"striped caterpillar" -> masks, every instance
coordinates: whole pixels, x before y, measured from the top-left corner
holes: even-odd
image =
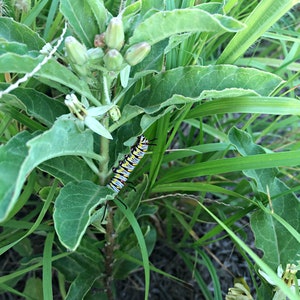
[[[140,135],[135,145],[131,149],[130,153],[125,156],[123,160],[119,162],[119,166],[113,169],[114,175],[110,182],[106,185],[111,188],[114,192],[119,193],[124,186],[129,177],[131,172],[132,172],[139,162],[144,156],[148,149],[149,141],[144,135]]]

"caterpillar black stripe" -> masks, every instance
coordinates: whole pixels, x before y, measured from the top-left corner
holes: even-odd
[[[149,143],[149,142],[145,136],[141,135],[138,139],[136,144],[131,148],[131,150],[130,154],[126,155],[125,156],[123,160],[119,162],[119,166],[115,168],[113,168],[114,176],[108,184],[108,185],[113,191],[117,193],[123,188],[131,173],[139,162],[144,156],[148,149]]]

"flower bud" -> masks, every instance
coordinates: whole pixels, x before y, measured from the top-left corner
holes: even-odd
[[[80,66],[82,65],[71,64],[72,69],[78,74],[82,77],[87,77],[89,74],[90,73],[87,65],[84,65]]]
[[[95,63],[99,62],[103,58],[104,54],[103,50],[100,48],[91,48],[87,51],[89,63]]]
[[[115,122],[119,120],[121,116],[121,113],[119,107],[118,109],[118,105],[117,107],[116,105],[112,107],[109,111],[109,112],[111,119]]]
[[[103,58],[105,66],[106,67],[108,71],[117,71],[121,70],[123,62],[123,58],[121,54],[115,49],[112,49],[108,51]]]
[[[133,66],[139,63],[147,56],[151,49],[151,45],[146,42],[141,42],[130,47],[126,52],[124,57],[128,64],[132,66]]]
[[[68,58],[71,63],[76,64],[80,66],[84,65],[87,61],[88,59],[87,50],[85,46],[77,41],[74,37],[71,36],[67,36],[65,40],[65,45]]]
[[[95,47],[104,48],[105,44],[105,33],[101,33],[103,34],[99,34],[95,35],[94,41],[94,45]]]
[[[123,25],[121,17],[115,17],[110,20],[110,21],[106,30],[105,35],[105,40],[106,44],[109,48],[114,49],[120,50],[122,47],[124,43],[124,32]]]

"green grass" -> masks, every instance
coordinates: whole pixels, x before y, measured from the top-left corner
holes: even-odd
[[[159,296],[186,299],[197,297],[205,299],[231,299],[227,289],[242,281],[242,286],[235,285],[236,292],[254,299],[269,299],[286,296],[292,299],[300,299],[299,291],[295,293],[276,274],[279,265],[294,264],[284,276],[294,278],[299,268],[299,194],[300,136],[299,125],[300,103],[298,99],[299,73],[299,5],[297,1],[285,0],[199,2],[195,1],[84,1],[46,1],[23,2],[22,8],[9,1],[0,1],[0,142],[0,220],[2,228],[0,235],[0,298],[17,296],[27,299],[117,299],[128,293],[129,299],[143,299],[151,299],[160,288],[172,281],[177,287],[161,290]],[[142,133],[149,141],[149,149],[132,173],[126,185],[117,195],[106,186],[112,176],[111,168],[124,158]],[[124,26],[103,39],[104,48],[94,48],[94,38],[106,30],[111,17],[120,14]],[[125,30],[124,44],[115,36]],[[64,44],[66,36],[73,36],[77,41],[70,39]],[[45,50],[45,43],[50,43],[52,48]],[[146,42],[143,47],[135,48],[140,42]],[[263,279],[260,270],[269,275]]]

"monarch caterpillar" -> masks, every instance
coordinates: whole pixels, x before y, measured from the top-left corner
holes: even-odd
[[[131,148],[130,154],[126,155],[125,156],[123,160],[119,162],[119,166],[115,168],[113,168],[114,176],[108,184],[107,186],[111,188],[114,192],[119,193],[119,191],[123,188],[125,183],[133,170],[146,153],[148,149],[149,144],[149,140],[143,135],[139,136],[137,141],[135,145]]]

